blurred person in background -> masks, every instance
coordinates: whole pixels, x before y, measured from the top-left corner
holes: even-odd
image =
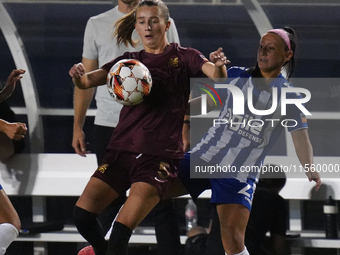
[[[21,79],[25,71],[21,69],[12,71],[4,88],[0,92],[0,161],[5,162],[10,157],[22,149],[22,144],[17,141],[22,141],[26,134],[27,130],[25,123],[14,122],[10,122],[15,116],[7,104],[3,104],[6,99],[11,95],[15,88],[16,82]],[[21,223],[17,213],[0,183],[0,255],[5,254],[7,248],[15,239],[18,235],[21,227]]]

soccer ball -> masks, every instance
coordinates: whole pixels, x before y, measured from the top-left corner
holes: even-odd
[[[78,252],[78,255],[95,255],[95,254],[94,250],[92,246],[87,246],[85,247]]]
[[[118,102],[124,105],[135,105],[140,103],[143,101],[143,97],[149,95],[152,85],[152,80],[151,75],[147,67],[139,61],[134,59],[123,59],[112,66],[112,67],[108,74],[107,78],[107,82],[108,90],[111,96]]]

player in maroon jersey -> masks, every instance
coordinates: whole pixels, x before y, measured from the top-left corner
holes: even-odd
[[[179,160],[183,157],[182,138],[183,121],[190,91],[190,78],[206,75],[211,78],[226,78],[226,71],[225,64],[229,62],[226,58],[221,48],[209,55],[210,62],[196,49],[179,47],[176,43],[169,44],[166,38],[166,33],[170,25],[168,8],[161,0],[146,0],[139,3],[135,10],[116,23],[116,36],[119,43],[132,44],[131,35],[135,28],[146,50],[133,53],[127,53],[105,65],[99,69],[87,74],[82,63],[76,64],[68,71],[74,83],[78,88],[85,89],[98,86],[106,83],[106,77],[111,67],[120,59],[134,58],[146,65],[152,74],[153,86],[151,93],[142,103],[134,106],[124,106],[121,112],[119,122],[112,136],[104,159],[101,166],[96,170],[76,204],[74,212],[74,220],[78,230],[83,236],[94,248],[96,255],[121,254],[127,254],[127,245],[133,229],[138,225],[158,202],[168,194],[169,188],[177,177],[177,167]],[[106,244],[100,225],[96,218],[99,213],[112,201],[131,188],[127,200],[117,217],[108,244]]]

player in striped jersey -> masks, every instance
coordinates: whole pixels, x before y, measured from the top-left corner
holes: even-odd
[[[211,187],[212,191],[211,203],[216,203],[220,221],[222,241],[226,254],[235,254],[244,255],[249,254],[244,244],[244,235],[249,216],[254,191],[260,168],[266,155],[275,143],[284,127],[287,126],[292,136],[297,155],[301,163],[305,167],[308,178],[316,182],[316,190],[321,186],[320,176],[309,168],[313,162],[313,153],[307,130],[307,123],[303,112],[294,105],[287,105],[287,111],[285,116],[281,115],[280,101],[275,111],[269,115],[253,114],[257,110],[270,110],[275,102],[281,98],[282,89],[292,85],[281,75],[281,68],[286,67],[288,79],[294,68],[295,37],[293,29],[288,28],[271,30],[262,36],[258,50],[256,68],[249,68],[233,67],[228,70],[228,84],[232,84],[243,92],[245,100],[252,100],[251,105],[256,109],[249,109],[246,101],[244,105],[244,114],[233,114],[233,100],[238,100],[243,97],[231,96],[230,90],[224,89],[219,90],[218,94],[226,100],[217,120],[198,144],[185,157],[180,168],[180,178],[191,195],[195,198],[204,190]],[[190,179],[189,173],[190,165],[193,167],[200,166],[206,170],[213,167],[227,170],[211,179]],[[190,105],[192,109],[201,104],[201,98],[191,100]],[[294,93],[287,93],[287,98],[294,99],[302,97]],[[214,107],[215,103],[208,101],[208,108]],[[258,171],[242,171],[247,167]],[[252,93],[248,98],[248,91]],[[277,99],[273,96],[277,92]]]

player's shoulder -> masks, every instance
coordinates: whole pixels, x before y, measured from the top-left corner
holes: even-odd
[[[273,87],[277,87],[281,90],[283,89],[287,89],[285,92],[287,96],[287,98],[299,98],[301,97],[300,93],[299,93],[294,90],[294,86],[281,74],[280,74],[273,83]]]
[[[174,44],[174,48],[178,53],[179,54],[185,56],[193,56],[198,55],[203,59],[207,61],[209,60],[198,50],[194,48],[188,47],[179,46],[177,43],[171,43]]]
[[[89,22],[99,22],[107,19],[111,19],[115,17],[118,10],[118,8],[116,5],[115,7],[111,9],[96,15],[90,17],[88,21]]]
[[[194,52],[198,50],[195,49],[190,47],[186,47],[178,45],[178,43],[174,43],[176,42],[172,43],[171,42],[172,47],[178,51],[181,52],[185,53],[186,52]]]
[[[283,77],[279,79],[283,79],[281,81],[281,87],[284,88],[293,88],[293,85]]]
[[[232,78],[241,77],[241,76],[246,77],[250,77],[250,73],[248,72],[249,68],[245,67],[237,66],[233,66],[229,68],[228,69],[228,77]]]
[[[285,81],[281,83],[281,91],[284,88],[288,89],[285,91],[286,95],[286,98],[293,99],[298,98],[302,98],[302,96],[298,90],[294,90],[294,86],[289,82],[286,79]]]

